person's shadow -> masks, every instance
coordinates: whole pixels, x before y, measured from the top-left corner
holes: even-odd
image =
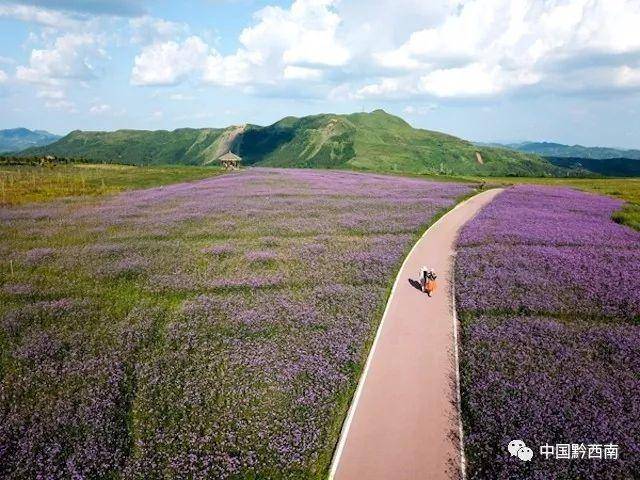
[[[410,278],[409,281],[410,284],[415,288],[421,291],[422,291],[422,286],[420,282]]]

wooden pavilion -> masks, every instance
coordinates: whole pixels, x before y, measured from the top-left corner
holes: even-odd
[[[239,169],[242,158],[229,151],[218,158],[218,161],[221,163],[222,167],[228,170],[235,170]]]

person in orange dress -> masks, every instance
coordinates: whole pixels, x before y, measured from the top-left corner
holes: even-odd
[[[437,288],[436,280],[437,276],[434,270],[423,266],[420,272],[420,283],[422,287],[422,291],[426,293],[429,297],[433,291]]]

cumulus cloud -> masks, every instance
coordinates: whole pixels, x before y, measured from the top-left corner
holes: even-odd
[[[358,89],[352,97],[354,98],[361,99],[369,97],[377,97],[381,96],[386,97],[392,97],[400,92],[405,92],[410,89],[410,85],[406,85],[406,81],[394,78],[382,78],[379,82],[365,85]]]
[[[181,42],[171,41],[155,43],[144,47],[140,54],[135,57],[131,80],[132,85],[175,85],[192,73],[202,69],[207,59],[209,48],[203,40],[196,36],[192,36]]]
[[[401,90],[407,95],[431,95],[437,97],[463,97],[490,96],[534,86],[544,87],[551,84],[557,90],[574,91],[576,85],[572,80],[577,70],[588,68],[596,71],[591,84],[586,77],[580,82],[583,88],[612,88],[637,84],[631,66],[616,64],[634,58],[632,54],[640,54],[640,36],[636,32],[640,19],[640,3],[633,0],[561,0],[554,1],[521,0],[473,0],[460,3],[437,25],[413,32],[406,41],[396,48],[374,53],[373,58],[380,68],[399,71],[408,78]],[[357,91],[360,96],[381,96],[398,91],[389,88],[389,80],[381,80]]]
[[[315,68],[302,67],[291,65],[289,65],[284,68],[283,76],[285,79],[298,80],[320,80],[322,77],[322,70]]]
[[[301,92],[324,95],[330,98],[368,99],[492,97],[511,92],[578,91],[637,88],[637,71],[640,66],[640,36],[634,32],[640,21],[640,2],[634,0],[446,0],[423,2],[416,0],[391,0],[339,2],[335,0],[295,0],[289,7],[267,6],[255,12],[252,22],[238,36],[239,47],[229,54],[223,54],[196,35],[182,41],[175,39],[187,33],[178,25],[144,16],[129,22],[154,40],[142,50],[135,60],[131,79],[135,85],[174,85],[191,77],[211,84],[270,94],[279,89]]]
[[[635,32],[640,22],[640,2],[636,0],[349,0],[295,0],[288,6],[267,6],[258,10],[239,35],[235,49],[222,51],[206,34],[186,24],[146,15],[141,2],[94,0],[87,2],[33,0],[0,4],[0,15],[35,23],[44,27],[35,39],[45,45],[32,50],[28,64],[18,66],[15,79],[52,88],[66,87],[70,81],[95,79],[106,56],[106,40],[138,44],[130,75],[131,85],[173,86],[185,81],[235,88],[246,93],[357,100],[376,99],[401,100],[412,106],[461,98],[492,98],[507,94],[537,94],[549,91],[572,94],[631,91],[640,89],[640,36]],[[105,25],[113,30],[107,35],[90,34]]]
[[[56,38],[52,45],[43,49],[33,49],[30,55],[29,65],[18,66],[16,70],[16,78],[29,83],[52,84],[59,84],[61,80],[75,79],[80,80],[89,80],[96,77],[96,62],[106,57],[106,53],[101,46],[101,39],[89,33],[69,33]]]
[[[0,83],[3,83],[7,81],[8,77],[6,73],[2,70],[0,70]]]
[[[251,83],[274,84],[282,79],[291,80],[318,80],[322,75],[322,69],[343,66],[349,61],[350,56],[348,48],[341,43],[336,34],[341,20],[334,8],[335,0],[295,0],[289,9],[273,6],[266,7],[258,11],[254,16],[255,23],[241,32],[239,39],[241,46],[234,54],[226,56],[213,55],[208,62],[204,77],[207,82],[224,85],[231,85]]]
[[[193,74],[206,83],[225,86],[276,85],[283,80],[294,81],[316,81],[322,78],[324,70],[345,66],[350,58],[349,49],[338,40],[337,32],[341,20],[334,8],[335,0],[295,0],[288,9],[276,6],[268,6],[254,13],[254,24],[243,29],[239,37],[240,47],[233,53],[224,55],[195,35],[185,41],[190,43],[189,48],[183,43],[173,40],[154,43],[145,47],[135,59],[132,75],[132,83],[136,85],[173,85]]]

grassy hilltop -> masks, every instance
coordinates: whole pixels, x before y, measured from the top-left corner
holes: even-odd
[[[459,138],[438,132],[414,128],[402,119],[379,110],[368,113],[356,113],[348,115],[324,114],[298,118],[288,117],[268,127],[248,127],[243,135],[237,139],[238,151],[248,163],[259,163],[263,165],[288,167],[293,166],[300,167],[351,168],[376,171],[418,173],[537,176],[556,174],[563,171],[537,156],[499,148],[479,147]],[[482,164],[478,161],[476,152],[480,153]]]
[[[213,161],[228,148],[242,156],[245,163],[284,167],[347,168],[386,172],[423,173],[456,175],[525,176],[546,176],[567,172],[536,155],[498,148],[475,146],[470,142],[442,133],[414,128],[400,118],[379,110],[369,113],[357,113],[348,115],[326,114],[301,117],[287,117],[267,127],[252,125],[222,129],[180,129],[172,131],[149,131],[121,130],[113,132],[92,132],[74,131],[51,145],[25,150],[24,155],[51,154],[72,157],[84,157],[93,161],[141,164],[180,164],[201,165]]]

